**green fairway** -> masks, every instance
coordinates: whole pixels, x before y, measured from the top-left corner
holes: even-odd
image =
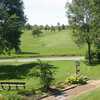
[[[24,54],[33,55],[41,55],[43,56],[50,55],[48,56],[53,55],[84,55],[86,51],[86,48],[78,48],[76,44],[74,42],[71,35],[71,31],[69,30],[62,31],[58,32],[59,31],[53,32],[43,31],[43,33],[41,37],[33,38],[31,31],[27,31],[28,30],[24,31],[24,32],[21,38],[21,48],[23,53],[24,51]]]
[[[95,90],[90,92],[85,93],[79,96],[72,100],[100,100],[100,88],[99,88]]]

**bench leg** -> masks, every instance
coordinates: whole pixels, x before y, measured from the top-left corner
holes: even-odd
[[[16,90],[18,90],[18,86],[16,84]]]
[[[5,89],[3,85],[2,84],[1,86],[4,91]]]
[[[10,84],[8,90],[11,90],[11,87]]]
[[[24,88],[25,90],[25,85],[23,86]]]

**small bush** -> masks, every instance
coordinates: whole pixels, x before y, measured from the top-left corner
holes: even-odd
[[[25,96],[31,95],[35,95],[35,90],[34,89],[32,90],[20,90],[19,89],[18,94],[23,95],[27,95]]]
[[[66,84],[65,82],[60,82],[56,84],[56,88],[64,89]]]
[[[66,81],[67,83],[67,84],[71,85],[72,84],[79,84],[84,85],[82,84],[87,84],[88,78],[84,76],[78,76],[80,77],[73,76],[69,76],[71,77],[68,77]]]
[[[54,78],[55,70],[56,66],[55,68],[54,66],[47,63],[42,63],[41,60],[37,60],[39,61],[39,66],[37,66],[37,68],[34,74],[35,77],[39,77],[41,86],[41,88],[40,88],[42,92],[48,92],[48,90],[49,90],[51,85],[52,85]]]

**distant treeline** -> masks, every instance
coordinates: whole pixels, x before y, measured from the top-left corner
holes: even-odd
[[[33,29],[44,30],[53,32],[57,31],[66,30],[69,26],[64,24],[60,24],[59,21],[56,26],[52,25],[48,25],[48,24],[44,26],[45,25],[38,25],[34,24],[36,25],[31,25],[28,23],[26,24],[24,28],[28,30],[35,30]]]

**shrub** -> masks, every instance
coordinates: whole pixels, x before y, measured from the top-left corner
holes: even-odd
[[[65,88],[66,83],[64,82],[60,82],[56,84],[56,88],[63,89]]]
[[[55,67],[54,66],[47,63],[42,63],[40,59],[39,61],[39,66],[37,66],[37,68],[34,74],[35,77],[39,77],[40,79],[41,88],[40,88],[42,92],[49,92],[47,91],[51,88],[50,87],[52,84],[53,83],[55,70],[54,71]]]
[[[25,96],[31,95],[35,95],[36,94],[34,89],[32,90],[20,90],[19,89],[18,94],[23,95],[27,95]]]
[[[32,35],[38,37],[42,34],[42,31],[38,29],[34,29],[32,32]]]
[[[83,76],[75,77],[77,76],[71,76],[69,77],[68,77],[66,81],[67,83],[67,84],[71,85],[72,84],[81,84],[82,85],[87,83],[88,79],[87,77]]]

